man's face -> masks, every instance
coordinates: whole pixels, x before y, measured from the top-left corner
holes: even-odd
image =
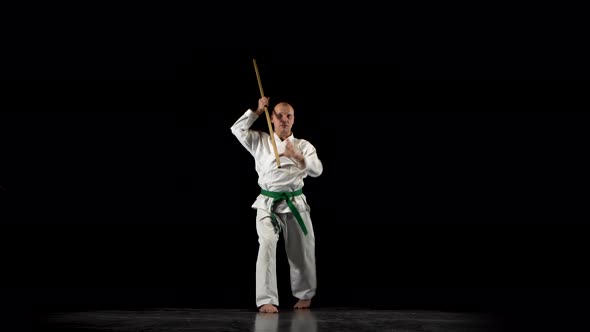
[[[273,124],[275,132],[283,139],[290,135],[292,126],[294,122],[294,111],[292,107],[288,105],[282,104],[278,104],[274,109],[272,115],[271,120]]]

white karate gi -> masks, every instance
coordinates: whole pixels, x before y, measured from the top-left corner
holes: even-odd
[[[268,133],[253,130],[249,129],[258,117],[253,111],[247,110],[234,124],[231,128],[232,132],[255,159],[255,167],[259,177],[257,182],[262,189],[274,192],[293,192],[301,189],[304,185],[303,179],[307,176],[316,177],[322,174],[323,166],[312,144],[305,140],[296,138],[292,135],[287,138],[292,144],[302,152],[305,162],[305,169],[301,168],[296,161],[284,156],[280,157],[281,168],[277,167],[273,146]],[[305,235],[292,212],[284,200],[278,204],[274,211],[280,224],[284,240],[290,267],[291,289],[294,296],[299,299],[310,299],[316,294],[315,238],[305,195],[303,194],[291,198],[302,218],[309,234]],[[273,198],[260,194],[251,207],[257,210],[256,224],[259,241],[259,249],[256,267],[256,307],[266,304],[279,305],[276,275],[276,249],[279,235],[271,221],[270,215]],[[274,132],[274,137],[279,155],[284,152],[286,144]]]

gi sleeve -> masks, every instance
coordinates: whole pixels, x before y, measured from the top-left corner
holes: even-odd
[[[253,155],[257,148],[260,141],[260,132],[249,129],[258,117],[258,115],[249,109],[232,125],[231,130],[232,132],[237,138],[244,147]]]
[[[310,142],[305,141],[301,150],[304,157],[305,163],[305,170],[309,176],[313,177],[317,177],[321,175],[323,171],[323,165],[318,156],[315,147],[309,143]]]

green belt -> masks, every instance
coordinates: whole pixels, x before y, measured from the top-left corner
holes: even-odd
[[[307,235],[307,230],[302,218],[299,212],[296,207],[290,199],[291,198],[302,194],[302,189],[292,192],[273,192],[261,189],[261,194],[274,199],[271,209],[271,219],[275,228],[280,229],[276,220],[276,216],[274,213],[275,206],[282,201],[285,200],[287,204],[297,220],[304,234]]]

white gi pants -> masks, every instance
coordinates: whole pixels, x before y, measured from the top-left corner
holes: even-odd
[[[277,219],[281,226],[283,234],[283,238],[290,268],[291,289],[293,296],[299,299],[310,299],[316,294],[315,238],[309,212],[305,211],[299,211],[309,234],[304,234],[294,215],[290,213],[276,213]],[[259,242],[259,248],[256,266],[256,303],[257,307],[267,304],[279,305],[276,272],[276,252],[279,235],[274,228],[268,211],[261,209],[257,209],[256,225]]]

